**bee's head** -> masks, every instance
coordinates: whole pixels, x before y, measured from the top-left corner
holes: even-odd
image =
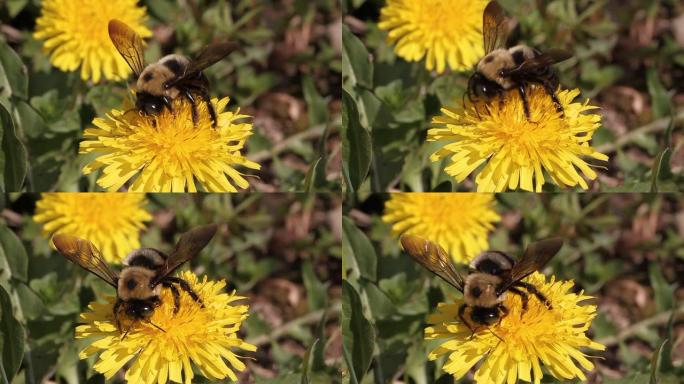
[[[500,84],[495,81],[490,80],[480,72],[475,72],[471,77],[468,83],[469,92],[473,95],[479,98],[490,99],[496,96],[503,90]]]
[[[161,113],[162,110],[169,105],[169,102],[162,97],[152,95],[148,93],[144,92],[138,92],[136,95],[136,107],[147,115],[151,115],[155,116]]]
[[[498,322],[500,316],[498,306],[490,307],[484,307],[476,306],[472,308],[470,316],[471,320],[476,324],[487,325],[487,326],[492,325]]]
[[[134,319],[149,319],[152,315],[155,309],[159,302],[159,298],[156,296],[143,300],[137,299],[128,300],[125,310],[126,315]]]

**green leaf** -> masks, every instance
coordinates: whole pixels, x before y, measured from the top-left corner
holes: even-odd
[[[312,266],[311,262],[307,260],[304,263],[302,267],[302,272],[303,282],[306,289],[308,302],[310,311],[321,309],[326,306],[327,292],[326,284],[322,283],[317,277]]]
[[[304,97],[308,107],[309,123],[311,127],[328,123],[329,119],[328,108],[326,100],[319,94],[311,77],[309,76],[304,77],[302,86],[303,88]]]
[[[22,99],[28,99],[28,81],[27,70],[17,53],[4,41],[0,41],[0,97],[4,97],[8,98],[11,96]]]
[[[372,90],[373,84],[373,68],[368,51],[360,39],[351,32],[346,25],[343,25],[343,53],[342,57],[343,63],[343,76],[349,79],[352,85],[358,85]]]
[[[38,138],[44,136],[47,129],[47,127],[41,115],[27,102],[21,100],[15,103],[18,115],[18,119],[17,124],[25,135],[30,138]]]
[[[674,300],[674,287],[670,286],[665,279],[657,263],[651,263],[649,266],[649,276],[654,292],[654,300],[658,311],[660,312],[669,310],[673,308]]]
[[[673,351],[673,343],[668,343],[663,346],[662,353],[660,359],[660,367],[659,371],[662,373],[670,373],[674,371],[674,367],[672,355]],[[668,321],[667,328],[666,340],[673,340],[673,327],[675,319],[676,308],[671,311],[670,317]]]
[[[658,347],[654,352],[651,361],[651,371],[649,383],[652,384],[659,384],[658,375],[659,377],[659,371],[660,361],[663,349],[665,345],[669,343],[669,339],[665,339]]]
[[[0,362],[7,378],[11,382],[14,375],[18,372],[24,353],[24,330],[20,323],[13,317],[13,311],[9,295],[1,285],[0,288]]]
[[[672,110],[671,97],[668,91],[664,87],[658,76],[658,74],[655,68],[649,68],[646,75],[647,85],[650,96],[653,109],[653,116],[655,119],[672,115]]]
[[[20,239],[4,224],[0,224],[0,277],[6,276],[26,283],[28,274],[28,256],[24,247]],[[2,271],[2,269],[7,269],[7,271]]]
[[[348,368],[355,382],[361,382],[369,368],[372,360],[375,341],[375,331],[372,325],[364,316],[360,297],[357,291],[345,280],[343,284],[342,321],[342,330],[344,337],[343,345],[344,355]]]
[[[362,231],[356,227],[352,221],[348,217],[343,217],[343,225],[344,241],[348,242],[352,256],[358,267],[361,276],[371,281],[375,281],[377,273],[377,258],[376,253],[370,241]]]
[[[304,190],[310,193],[320,189],[324,186],[326,181],[325,168],[326,162],[324,158],[318,158],[311,166],[307,172],[304,181]]]
[[[28,161],[27,152],[22,142],[19,140],[15,130],[15,126],[9,111],[2,105],[0,105],[0,129],[2,129],[2,145],[0,153],[0,167],[4,172],[4,177],[0,179],[0,192],[13,192],[20,191],[27,173]]]
[[[672,175],[670,165],[671,151],[669,147],[660,152],[654,162],[653,167],[651,181],[651,192],[657,193],[659,188],[658,184],[660,180],[665,179]]]
[[[313,351],[315,350],[316,346],[319,342],[319,338],[316,338],[307,349],[302,362],[303,367],[302,371],[301,384],[307,384],[311,383],[310,373],[311,367],[313,364],[313,355],[314,355]]]
[[[9,12],[11,18],[15,18],[23,9],[28,3],[28,0],[9,0],[7,3],[8,8]]]
[[[343,170],[347,179],[349,189],[353,191],[357,190],[366,177],[370,169],[372,150],[371,138],[369,133],[360,125],[358,110],[352,96],[343,90],[342,134],[343,146]]]

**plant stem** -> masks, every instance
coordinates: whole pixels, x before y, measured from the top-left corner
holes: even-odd
[[[303,325],[314,324],[320,321],[323,315],[327,312],[329,319],[334,319],[339,316],[341,309],[341,302],[337,302],[329,307],[309,313],[284,324],[273,330],[270,334],[262,335],[246,340],[249,343],[255,345],[262,345],[276,340],[281,336],[286,334],[295,328]]]
[[[311,129],[298,133],[289,137],[283,141],[275,145],[269,150],[263,150],[248,156],[249,160],[259,163],[276,156],[287,149],[292,145],[299,141],[311,139],[319,137],[324,133],[327,124],[322,124],[311,128]]]
[[[681,306],[670,311],[661,313],[636,323],[623,330],[616,335],[607,337],[597,340],[597,342],[607,346],[607,347],[615,345],[647,328],[664,324],[668,322],[673,310],[674,312],[674,317],[684,315],[684,306]]]
[[[667,129],[669,125],[671,117],[665,117],[652,122],[630,131],[613,142],[604,144],[596,148],[597,151],[603,153],[608,153],[613,152],[619,149],[633,141],[642,135]],[[684,111],[681,111],[675,115],[674,114],[675,124],[684,121]]]

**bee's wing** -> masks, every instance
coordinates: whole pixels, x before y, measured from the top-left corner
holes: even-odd
[[[544,68],[549,66],[566,60],[572,57],[571,53],[567,51],[558,49],[552,49],[542,53],[538,56],[534,58],[526,60],[516,67],[509,70],[504,70],[503,77],[510,76],[521,75],[528,72],[534,72],[541,68]]]
[[[91,242],[74,236],[58,234],[53,237],[52,241],[59,253],[69,260],[90,272],[96,275],[111,285],[116,288],[117,275],[111,270],[98,249]]]
[[[542,269],[561,248],[563,244],[563,240],[560,238],[548,238],[529,245],[521,259],[515,263],[511,271],[511,283],[518,281],[526,277],[535,271]]]
[[[485,55],[496,49],[504,45],[507,38],[507,27],[505,22],[506,20],[502,9],[496,1],[491,1],[484,10],[483,17],[483,38]]]
[[[144,69],[143,43],[141,37],[127,25],[121,21],[115,19],[111,19],[108,25],[109,36],[112,42],[118,51],[133,71],[137,79]]]
[[[154,285],[158,284],[162,279],[175,271],[176,269],[189,260],[197,256],[200,252],[210,241],[216,232],[217,228],[216,223],[195,228],[183,234],[180,239],[171,255],[167,259],[164,267],[155,278],[152,283]]]
[[[403,235],[400,240],[405,251],[419,263],[436,275],[440,277],[448,283],[463,292],[464,283],[463,279],[452,263],[448,254],[442,247],[435,243],[413,235]]]
[[[219,61],[238,48],[238,44],[234,42],[218,42],[212,43],[205,47],[189,65],[185,75],[186,77],[201,71],[209,67]]]

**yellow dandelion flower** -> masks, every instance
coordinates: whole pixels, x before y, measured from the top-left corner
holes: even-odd
[[[130,383],[165,383],[169,381],[180,383],[191,383],[194,376],[192,365],[196,367],[204,377],[213,380],[229,379],[237,381],[236,371],[243,371],[246,367],[233,350],[255,351],[257,347],[240,339],[237,334],[243,321],[248,317],[248,305],[232,305],[233,302],[246,299],[233,293],[222,293],[226,285],[226,281],[208,281],[206,276],[200,281],[194,273],[187,271],[179,276],[187,281],[203,302],[204,307],[200,307],[184,290],[180,290],[180,304],[178,312],[174,314],[174,299],[169,289],[162,289],[160,306],[155,309],[149,323],[127,321],[122,319],[122,329],[130,329],[124,338],[121,331],[117,329],[113,313],[116,296],[105,296],[105,303],[93,302],[89,304],[90,311],[80,314],[82,324],[76,328],[76,338],[97,338],[78,355],[82,360],[102,350],[94,369],[110,379],[126,364],[130,363],[124,378]]]
[[[398,56],[408,61],[419,61],[425,58],[426,69],[443,73],[448,65],[452,70],[461,71],[470,69],[484,54],[482,28],[483,12],[489,0],[453,0],[449,1],[439,0],[388,0],[386,5],[381,11],[379,28],[388,31],[388,42],[396,45],[394,49]]]
[[[252,135],[252,124],[242,121],[250,116],[240,114],[239,108],[236,112],[225,111],[229,98],[211,100],[217,112],[217,126],[213,128],[206,103],[197,103],[199,118],[197,125],[192,122],[191,105],[183,99],[173,100],[173,113],[165,109],[157,116],[142,116],[134,110],[127,111],[113,110],[104,118],[93,119],[94,128],[86,129],[80,147],[80,154],[94,153],[101,155],[83,168],[84,175],[102,168],[102,173],[96,182],[103,188],[112,191],[118,190],[131,181],[128,191],[141,192],[197,192],[196,181],[207,192],[236,192],[238,187],[243,189],[248,187],[248,181],[233,167],[242,166],[253,169],[260,169],[259,164],[249,161],[241,153],[247,138]]]
[[[533,86],[528,91],[530,119],[526,118],[521,99],[516,91],[508,92],[502,105],[496,100],[486,106],[479,102],[477,106],[468,105],[465,110],[444,108],[443,115],[433,118],[434,127],[428,131],[428,140],[444,143],[441,149],[430,156],[433,162],[449,157],[450,163],[444,170],[460,183],[483,164],[484,166],[475,179],[478,192],[499,192],[518,189],[540,192],[545,182],[544,171],[557,186],[562,187],[580,186],[583,190],[589,187],[579,171],[592,181],[598,176],[583,157],[606,161],[609,157],[596,151],[590,144],[593,134],[600,126],[600,115],[583,113],[597,108],[589,105],[587,100],[583,103],[572,102],[579,94],[579,90],[564,90],[556,93],[564,109],[564,116],[557,112],[552,100],[542,88]]]
[[[144,222],[151,220],[151,215],[145,210],[146,200],[144,194],[106,193],[43,193],[36,207],[36,212],[33,218],[35,222],[43,224],[43,234],[47,237],[57,234],[66,234],[89,239],[101,250],[104,257],[109,262],[118,263],[131,251],[140,247],[139,232],[145,227]]]
[[[95,2],[91,0],[42,0],[41,15],[37,20],[34,38],[44,41],[43,50],[50,54],[50,61],[54,66],[63,71],[71,72],[81,68],[81,79],[98,82],[103,75],[108,80],[121,80],[129,76],[131,71],[110,40],[108,33],[108,24],[111,19],[118,19],[124,22],[143,38],[151,36],[151,32],[145,25],[146,9],[137,5],[138,0],[112,0]]]
[[[385,204],[385,212],[382,218],[384,222],[392,224],[392,234],[397,237],[403,234],[411,234],[435,242],[444,248],[457,263],[467,263],[481,252],[488,249],[488,234],[494,227],[493,223],[499,221],[500,217],[494,210],[494,195],[490,194],[464,193],[393,193]]]
[[[596,314],[596,305],[579,305],[579,303],[593,298],[582,293],[571,293],[574,281],[556,281],[554,276],[547,283],[545,275],[535,272],[524,280],[536,286],[551,302],[551,310],[534,297],[530,297],[527,310],[523,312],[521,298],[517,295],[509,294],[505,296],[504,304],[510,311],[499,323],[486,329],[476,329],[474,334],[459,318],[458,311],[464,300],[456,300],[452,303],[440,303],[436,313],[428,317],[428,323],[434,325],[425,329],[425,338],[429,340],[448,339],[429,354],[430,361],[447,354],[447,360],[442,369],[457,379],[462,377],[477,363],[484,360],[475,373],[474,379],[478,383],[496,384],[522,381],[540,383],[543,376],[542,363],[551,375],[558,379],[568,380],[578,378],[583,381],[587,379],[577,364],[586,370],[593,370],[593,365],[578,348],[587,348],[604,351],[605,346],[589,339],[585,334]]]

